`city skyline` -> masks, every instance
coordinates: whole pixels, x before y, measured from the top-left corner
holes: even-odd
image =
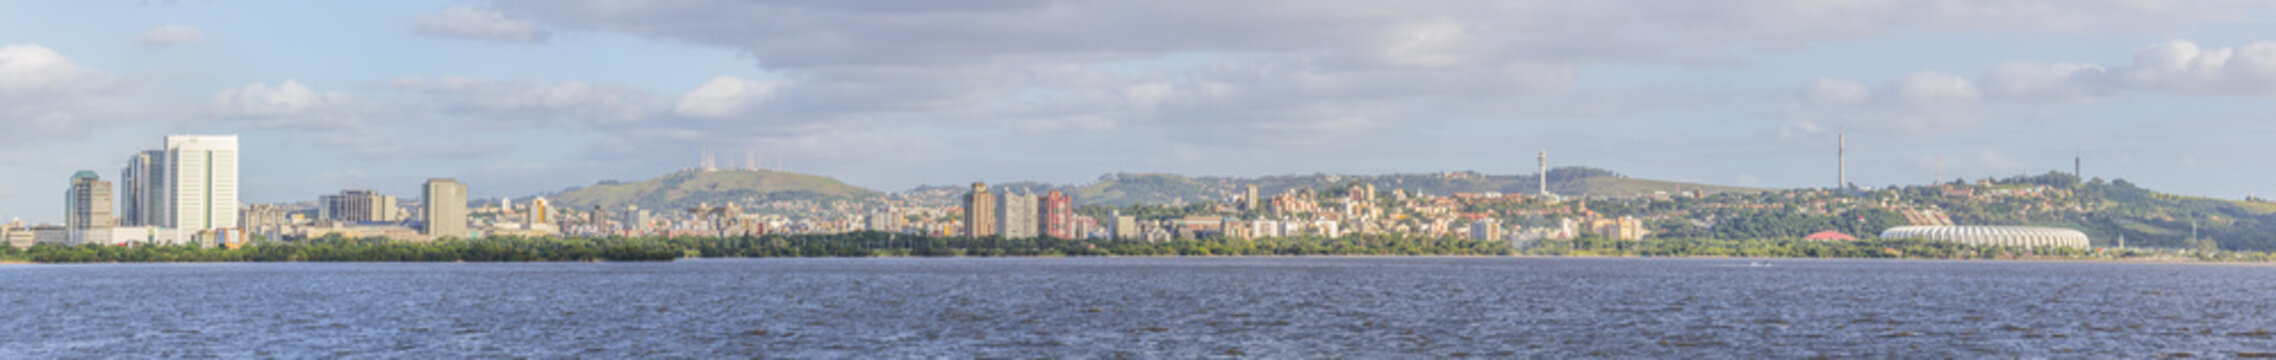
[[[448,177],[475,184],[467,198],[524,196],[608,180],[640,180],[695,165],[707,153],[730,165],[765,157],[765,167],[829,176],[881,191],[982,181],[1080,183],[1114,172],[1164,172],[1190,175],[1367,174],[1460,171],[1526,175],[1540,149],[1557,152],[1559,165],[1601,167],[1644,178],[1774,188],[1825,187],[1834,180],[1825,158],[1846,151],[1844,177],[1867,187],[2087,169],[2086,177],[2123,178],[2172,192],[2226,198],[2276,192],[2255,179],[2276,174],[2251,156],[2276,149],[2258,136],[2276,129],[2263,118],[2276,76],[2252,69],[2276,59],[2267,4],[2083,2],[2048,8],[2026,0],[1930,10],[1893,4],[1733,3],[1728,11],[1652,11],[1663,3],[1430,2],[1418,7],[1359,2],[1222,4],[1161,2],[1017,2],[892,9],[828,5],[673,3],[626,10],[581,2],[414,2],[320,5],[275,2],[11,3],[0,22],[0,180],[0,216],[59,223],[67,205],[55,196],[78,170],[96,171],[122,200],[140,194],[120,169],[167,134],[242,134],[242,203],[300,202],[349,188],[414,198],[427,178]],[[834,20],[820,23],[775,21],[770,15],[793,7]],[[1187,24],[1190,32],[1141,31],[1163,23]],[[143,210],[120,206],[116,218],[139,219]],[[813,34],[843,34],[854,42],[835,44]],[[1838,151],[1833,129],[1846,129],[1847,147]]]

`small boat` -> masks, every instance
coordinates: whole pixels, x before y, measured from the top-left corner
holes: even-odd
[[[1765,261],[1756,261],[1748,263],[1748,267],[1755,267],[1759,268],[1764,267],[1773,267],[1772,263]]]

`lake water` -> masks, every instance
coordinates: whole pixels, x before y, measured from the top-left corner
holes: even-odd
[[[2072,263],[1775,260],[1772,267],[1751,267],[1748,260],[1446,258],[1118,258],[1114,259],[800,259],[686,260],[669,263],[413,264],[149,264],[0,266],[0,358],[251,357],[452,358],[462,357],[875,358],[938,357],[1076,358],[1319,357],[1375,358],[1520,357],[1710,358],[1867,357],[2150,357],[2178,353],[2217,358],[2276,351],[2276,268],[2266,266]]]

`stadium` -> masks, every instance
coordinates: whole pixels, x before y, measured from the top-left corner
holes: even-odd
[[[1941,241],[1947,241],[1980,246],[2010,246],[2032,248],[2057,247],[2090,248],[2088,237],[2080,231],[2060,228],[2017,226],[1901,226],[1886,230],[1880,236],[1884,238],[1916,238]]]

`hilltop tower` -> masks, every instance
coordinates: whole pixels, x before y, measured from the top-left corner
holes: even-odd
[[[717,171],[716,158],[715,154],[708,150],[701,152],[700,159],[699,169],[704,172],[710,172]]]
[[[1846,189],[1849,183],[1846,180],[1846,142],[1845,131],[1837,131],[1837,189]]]
[[[1538,171],[1537,175],[1538,179],[1538,195],[1550,195],[1546,188],[1546,178],[1548,169],[1546,163],[1547,159],[1546,150],[1544,149],[1538,153]]]

